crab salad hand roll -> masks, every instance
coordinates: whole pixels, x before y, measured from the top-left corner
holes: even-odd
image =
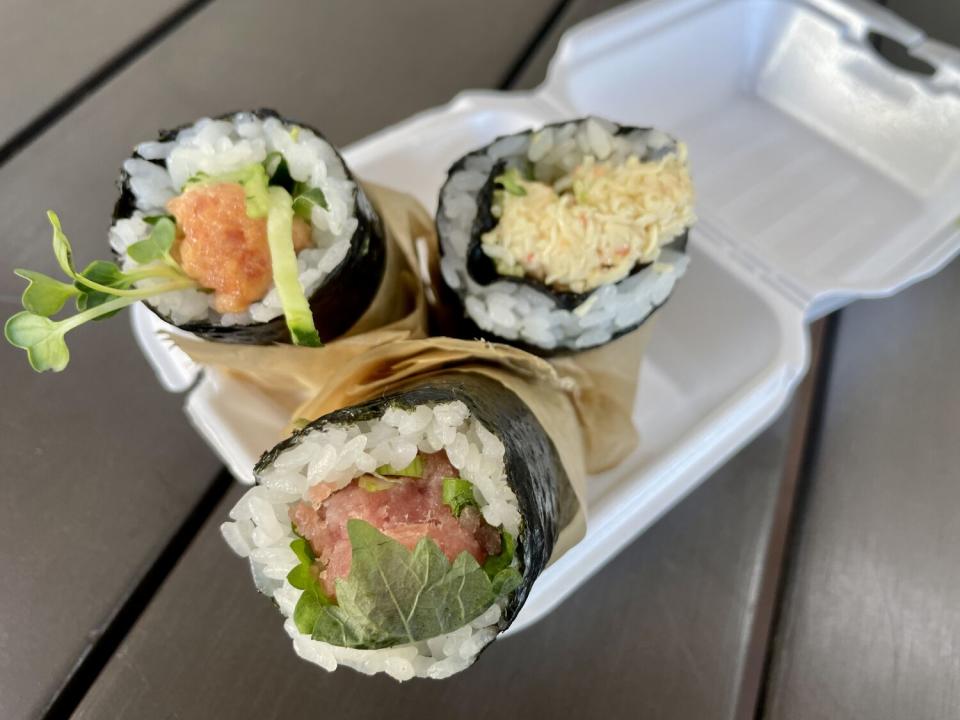
[[[442,255],[441,268],[444,282],[462,302],[464,315],[486,336],[519,345],[539,354],[581,350],[602,345],[639,325],[666,300],[688,263],[685,253],[687,230],[694,221],[692,188],[685,145],[656,130],[623,126],[593,116],[505,136],[455,162],[441,191],[437,220]]]
[[[558,488],[567,478],[553,443],[523,401],[497,382],[477,375],[444,373],[393,394],[320,417],[264,455],[255,469],[258,484],[245,494],[221,529],[232,549],[249,560],[258,589],[276,600],[298,655],[330,671],[342,664],[368,674],[384,672],[401,681],[415,676],[443,678],[469,667],[480,651],[511,623],[552,552],[558,531]]]

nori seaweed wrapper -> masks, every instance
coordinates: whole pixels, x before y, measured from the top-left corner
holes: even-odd
[[[580,293],[554,288],[538,279],[524,276],[501,275],[497,270],[494,261],[482,251],[482,236],[494,228],[498,222],[492,211],[496,177],[517,163],[507,163],[508,159],[517,160],[516,155],[495,161],[482,187],[476,192],[477,212],[470,229],[466,260],[466,273],[478,285],[489,285],[499,281],[521,284],[531,287],[551,298],[557,309],[571,311],[587,300],[597,289]],[[440,292],[444,303],[458,308],[460,318],[456,328],[445,329],[464,338],[483,338],[511,345],[542,357],[555,357],[583,351],[561,345],[549,349],[517,339],[509,339],[479,327],[466,312],[463,295],[444,284]],[[549,124],[540,128],[499,136],[486,145],[463,156],[450,167],[440,192],[436,217],[441,258],[444,254],[444,238],[439,219],[444,213],[444,189],[449,181],[464,168],[471,157],[484,156],[492,145],[505,138],[531,135],[549,128],[559,128],[572,122],[578,124],[585,122],[590,118],[583,117]],[[606,344],[636,329],[651,318],[668,301],[669,297],[655,307],[641,320],[614,333]],[[685,254],[688,241],[688,230],[667,245],[672,250]],[[651,131],[652,128],[625,126],[613,123],[617,127],[614,136]],[[629,274],[613,285],[618,285],[654,263],[637,263]],[[530,163],[524,156],[523,163]]]
[[[260,119],[274,117],[286,124],[293,124],[309,129],[330,146],[343,165],[347,178],[354,183],[354,207],[358,223],[347,255],[335,269],[323,279],[323,283],[308,299],[317,331],[325,343],[345,333],[369,306],[377,291],[384,272],[386,251],[384,233],[380,219],[336,147],[317,130],[308,124],[287,118],[270,109],[260,109],[249,112]],[[285,318],[283,314],[267,322],[243,325],[223,326],[204,321],[177,326],[199,337],[220,342],[261,345],[291,342]],[[123,169],[117,182],[120,194],[113,211],[112,222],[131,216],[136,208],[135,197],[129,185],[129,174]],[[194,123],[159,132],[157,142],[173,141],[179,132]],[[160,318],[171,324],[171,320],[157,311],[147,300],[145,305]],[[214,119],[230,119],[240,111],[221,114]],[[166,160],[148,160],[165,168]],[[135,150],[131,157],[144,160]]]
[[[516,394],[492,378],[477,374],[452,371],[414,378],[399,390],[365,402],[329,413],[310,423],[262,455],[254,470],[257,476],[271,466],[281,453],[300,443],[305,433],[331,425],[345,425],[378,418],[391,406],[409,409],[422,404],[435,404],[460,400],[467,406],[471,415],[502,441],[505,447],[504,459],[507,481],[517,498],[522,520],[521,530],[517,539],[517,554],[522,575],[522,584],[511,596],[498,624],[500,633],[513,622],[528,596],[533,584],[551,558],[562,522],[576,502],[567,474],[553,441],[528,407]]]

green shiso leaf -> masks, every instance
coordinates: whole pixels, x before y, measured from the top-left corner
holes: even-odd
[[[472,483],[467,480],[460,478],[444,477],[442,480],[442,502],[446,505],[450,507],[452,513],[455,517],[459,517],[464,507],[471,505],[476,506],[477,502],[474,495]]]
[[[267,237],[270,251],[274,282],[278,292],[288,328],[294,344],[313,347],[323,346],[314,324],[313,316],[299,279],[299,274],[292,236],[293,210],[289,193],[281,187],[268,187]],[[263,171],[262,164],[258,166]]]
[[[313,206],[319,206],[325,210],[329,209],[324,193],[318,188],[309,188],[294,197],[293,208],[295,214],[310,223]]]
[[[508,567],[496,574],[491,581],[494,593],[499,597],[510,593],[517,589],[522,583],[522,577],[519,571],[513,567]]]
[[[31,312],[44,317],[49,317],[60,311],[68,299],[75,296],[80,292],[74,285],[62,282],[38,272],[22,269],[15,269],[14,273],[28,281],[28,286],[24,291],[21,299],[23,307]]]
[[[526,189],[521,184],[524,178],[517,168],[510,168],[505,172],[498,176],[494,180],[495,184],[499,185],[507,192],[516,196],[525,196],[527,193]]]
[[[147,237],[130,245],[127,249],[127,254],[131,259],[140,264],[145,264],[165,258],[173,246],[176,233],[175,223],[169,218],[161,217],[156,220],[150,233]]]
[[[498,574],[509,568],[513,560],[515,554],[516,546],[515,540],[510,533],[502,529],[501,532],[501,553],[495,556],[488,557],[484,563],[483,568],[487,575],[493,580]]]
[[[421,457],[418,453],[407,467],[398,470],[388,464],[382,465],[375,469],[377,474],[388,476],[415,477],[422,477],[423,471],[423,462]]]
[[[341,646],[360,648],[379,648],[423,640],[453,631],[481,615],[498,597],[494,584],[473,558],[464,551],[451,564],[434,541],[423,537],[412,552],[362,520],[350,519],[346,525],[352,548],[351,570],[348,578],[337,581],[337,605],[323,606],[317,614],[312,630],[312,638]],[[510,581],[499,582],[499,588],[516,588]],[[304,620],[312,614],[304,610]]]

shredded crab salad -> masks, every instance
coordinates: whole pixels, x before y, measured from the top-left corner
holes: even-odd
[[[679,144],[676,153],[671,153],[658,160],[643,162],[634,154],[619,165],[589,157],[571,171],[550,184],[525,177],[515,168],[497,177],[492,210],[498,225],[481,237],[481,247],[502,275],[532,277],[552,286],[581,293],[624,279],[636,265],[655,262],[662,247],[681,235],[686,227],[694,223],[693,192],[685,145]]]

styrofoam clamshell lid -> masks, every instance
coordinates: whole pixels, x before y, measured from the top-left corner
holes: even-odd
[[[732,261],[764,278],[810,318],[858,298],[888,295],[942,267],[960,249],[960,51],[927,38],[922,31],[868,0],[647,0],[585,22],[563,36],[544,85],[532,93],[466,93],[444,108],[431,110],[364,140],[346,152],[349,161],[367,171],[367,179],[411,190],[432,211],[447,166],[467,149],[481,146],[496,136],[579,115],[598,114],[626,124],[655,125],[686,141],[690,149],[700,225],[693,242],[713,242]],[[170,356],[145,319],[135,322],[140,342],[168,390],[185,391],[198,372],[186,357]],[[928,77],[889,64],[868,42],[871,32],[896,40],[935,69]],[[398,146],[394,138],[401,133],[416,140],[416,147]]]
[[[698,194],[698,216],[731,253],[767,276],[811,316],[858,298],[889,294],[941,267],[960,248],[960,52],[933,40],[892,13],[867,2],[822,0],[658,0],[628,7],[578,27],[563,39],[540,96],[576,114],[596,113],[622,122],[651,124],[667,129],[688,143]],[[869,41],[871,32],[893,39],[933,66],[934,74],[926,76],[896,67],[880,56]]]
[[[545,615],[632,539],[771,422],[784,407],[810,360],[806,320],[856,297],[890,293],[938,268],[957,251],[960,233],[955,220],[960,209],[960,62],[955,49],[926,40],[918,29],[863,0],[649,0],[588,22],[565,36],[545,84],[532,92],[469,92],[354,144],[344,155],[361,178],[410,191],[432,212],[447,169],[457,158],[501,135],[580,115],[599,114],[632,125],[653,124],[689,142],[701,220],[691,233],[691,268],[660,315],[655,341],[647,350],[633,419],[643,439],[640,449],[616,468],[589,479],[587,537],[543,572],[511,633]],[[252,483],[251,466],[261,451],[271,446],[287,418],[256,386],[238,382],[212,368],[202,372],[158,333],[157,318],[143,308],[132,314],[137,338],[167,389],[188,392],[185,409],[191,421],[241,482]],[[915,76],[886,64],[866,41],[872,31],[896,39],[937,69],[931,77]]]

